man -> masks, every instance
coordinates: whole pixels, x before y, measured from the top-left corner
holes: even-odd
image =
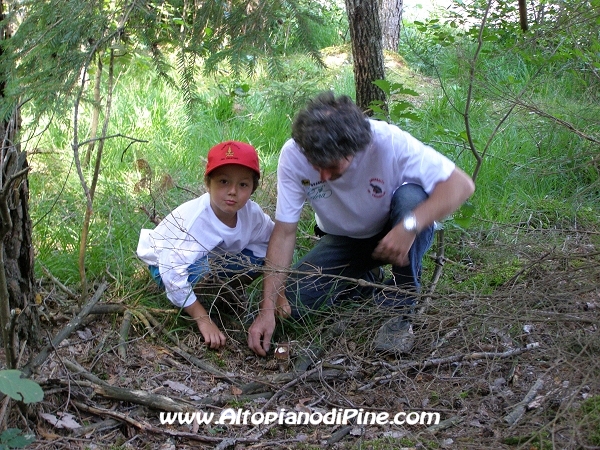
[[[434,222],[444,218],[459,208],[474,191],[473,181],[450,160],[397,127],[383,122],[368,119],[347,95],[337,97],[331,92],[324,92],[314,99],[297,116],[292,125],[292,139],[285,143],[280,154],[278,169],[278,191],[275,226],[268,245],[263,286],[263,297],[258,314],[248,332],[248,345],[257,355],[266,356],[275,326],[275,315],[297,317],[350,295],[354,288],[345,279],[368,279],[371,270],[387,263],[392,264],[392,278],[385,283],[398,289],[385,289],[375,294],[375,301],[382,306],[397,309],[397,314],[380,328],[375,339],[375,350],[398,355],[412,350],[412,331],[408,316],[415,297],[407,294],[407,289],[418,293],[422,258],[431,244]],[[323,234],[316,246],[302,258],[288,276],[296,241],[297,226],[305,199],[315,211],[317,227]]]

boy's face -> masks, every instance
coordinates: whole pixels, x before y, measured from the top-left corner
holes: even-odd
[[[253,171],[245,166],[229,164],[220,167],[211,172],[207,185],[207,189],[210,195],[210,200],[211,206],[216,216],[224,223],[229,226],[235,226],[237,218],[236,214],[246,203],[249,199],[253,191]]]

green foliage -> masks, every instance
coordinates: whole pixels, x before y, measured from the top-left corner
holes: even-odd
[[[313,54],[298,54],[310,38],[329,45],[345,34],[345,19],[335,7],[306,2],[295,7],[279,1],[266,6],[263,23],[254,12],[242,21],[242,2],[234,2],[229,12],[224,4],[203,4],[201,11],[182,11],[178,2],[149,3],[143,8],[133,8],[122,34],[115,33],[118,2],[115,11],[94,9],[83,2],[75,18],[94,25],[76,30],[62,38],[67,26],[51,13],[46,20],[54,20],[49,29],[39,29],[27,20],[10,48],[17,52],[39,41],[41,71],[33,70],[35,52],[23,53],[12,88],[16,94],[21,69],[31,72],[23,78],[35,99],[24,107],[25,124],[32,123],[50,101],[63,101],[74,92],[77,69],[61,68],[55,81],[50,48],[60,52],[61,61],[75,67],[90,60],[94,48],[104,61],[111,47],[119,52],[109,134],[122,134],[146,141],[131,145],[123,137],[106,140],[86,266],[91,278],[108,273],[128,281],[143,269],[134,255],[140,228],[152,226],[142,208],[163,216],[176,206],[203,190],[202,172],[208,148],[224,139],[247,140],[258,148],[263,172],[262,183],[254,198],[274,215],[277,157],[280,148],[289,137],[291,119],[306,100],[325,88],[353,96],[354,86],[351,64],[324,68]],[[596,200],[600,192],[595,144],[572,132],[572,128],[593,137],[598,135],[598,104],[592,52],[598,50],[590,32],[593,14],[579,9],[584,20],[579,37],[574,29],[552,30],[549,20],[535,25],[536,33],[520,34],[511,21],[512,36],[494,24],[502,15],[495,16],[484,36],[484,51],[476,62],[470,109],[471,139],[482,150],[507,110],[519,102],[487,147],[474,198],[446,222],[447,238],[456,241],[491,222],[522,223],[535,228],[565,227],[575,223],[596,226]],[[441,17],[404,26],[400,52],[412,67],[436,78],[437,82],[413,83],[413,79],[375,82],[388,94],[388,105],[372,105],[377,117],[397,124],[448,156],[469,173],[475,167],[464,119],[471,63],[477,43],[476,20],[482,17],[480,6],[461,15],[470,20],[463,25],[456,16],[445,22]],[[45,133],[30,151],[32,208],[36,259],[66,284],[77,281],[77,254],[84,204],[72,159],[72,112],[34,123]],[[308,209],[301,219],[297,258],[312,246],[312,212]],[[464,288],[488,291],[513,273],[513,263],[496,281],[483,275]],[[80,139],[87,137],[93,100],[87,91],[80,109]],[[150,186],[143,186],[138,160],[146,161],[151,169]],[[571,55],[566,45],[556,47],[558,37],[574,43]],[[36,3],[31,11],[32,19],[46,10]],[[47,35],[55,37],[48,49],[41,45]],[[57,6],[61,12],[73,6],[69,2]],[[326,50],[338,54],[349,49],[341,47]],[[554,18],[569,12],[553,10]],[[40,98],[35,89],[46,87]],[[260,43],[269,36],[269,47]],[[103,13],[108,19],[95,21]]]
[[[279,71],[275,77],[271,77],[262,81],[259,88],[269,104],[279,109],[284,109],[292,115],[306,103],[306,101],[325,88],[327,82],[331,80],[331,75],[321,66],[313,62],[305,56],[299,55],[292,58],[288,58],[281,63]]]
[[[532,433],[529,435],[520,436],[506,437],[502,439],[502,443],[513,446],[520,446],[517,448],[522,448],[525,444],[529,449],[542,450],[550,450],[554,448],[552,444],[550,436],[545,432],[540,432],[538,433]]]
[[[23,448],[30,444],[34,442],[35,436],[28,434],[24,434],[20,429],[14,428],[10,428],[3,431],[0,435],[0,450],[6,450],[14,448]]]
[[[31,380],[22,377],[23,373],[18,370],[2,370],[0,373],[0,392],[5,394],[16,400],[27,404],[41,401],[43,398],[43,392],[39,384]]]
[[[591,396],[582,403],[581,408],[584,424],[581,429],[587,430],[585,433],[590,444],[594,446],[600,446],[600,396]]]
[[[65,112],[79,89],[84,87],[80,80],[83,70],[89,73],[91,64],[96,58],[107,59],[109,53],[115,53],[124,68],[135,55],[144,54],[150,56],[156,72],[172,85],[179,83],[188,111],[193,111],[198,99],[197,84],[200,67],[209,75],[224,69],[229,70],[237,77],[254,71],[260,61],[270,61],[269,67],[275,71],[278,66],[275,57],[286,54],[290,49],[307,52],[316,62],[321,63],[319,48],[313,39],[312,29],[322,28],[323,17],[334,17],[333,7],[322,7],[319,3],[296,1],[263,1],[250,5],[243,0],[225,3],[205,2],[198,7],[190,8],[179,2],[150,1],[144,3],[77,1],[73,0],[40,2],[28,0],[20,4],[19,13],[24,12],[22,22],[16,15],[7,17],[7,21],[18,24],[17,33],[3,44],[4,48],[0,79],[6,85],[0,105],[1,117],[7,117],[17,103],[25,98],[34,98],[34,108],[41,113]],[[321,41],[330,42],[334,39],[321,37]],[[177,70],[177,77],[172,74],[173,64]]]
[[[466,201],[452,216],[450,223],[465,231],[470,227],[473,217],[475,213],[475,207],[471,201]]]
[[[3,42],[3,56],[0,68],[0,76],[5,86],[0,105],[0,117],[5,118],[19,101],[34,98],[36,103],[47,109],[54,109],[64,112],[69,105],[66,95],[76,88],[82,68],[88,66],[95,51],[100,47],[108,45],[109,41],[116,31],[109,14],[102,11],[98,2],[65,1],[50,2],[24,1],[20,6],[27,14],[12,38]],[[6,21],[14,21],[17,19],[9,16]]]
[[[404,96],[413,96],[418,97],[419,93],[412,89],[407,88],[401,83],[393,83],[387,80],[375,80],[373,83],[381,89],[385,94],[386,102],[376,101],[372,102],[369,107],[373,112],[373,117],[377,119],[382,120],[398,125],[407,120],[420,121],[421,119],[414,105],[410,102],[404,99]]]
[[[22,372],[18,370],[0,370],[0,392],[8,396],[17,401],[21,401],[26,404],[40,402],[43,398],[43,391],[37,382],[22,377]],[[23,448],[30,444],[35,440],[35,436],[28,434],[24,434],[20,429],[14,428],[10,428],[0,433],[0,450],[15,448]]]

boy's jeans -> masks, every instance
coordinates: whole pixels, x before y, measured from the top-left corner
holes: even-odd
[[[251,281],[261,275],[260,267],[264,265],[264,258],[260,258],[255,256],[252,251],[245,249],[240,253],[235,255],[227,254],[209,254],[199,259],[188,267],[188,282],[193,286],[208,275],[213,275],[220,279],[227,280],[236,277],[240,277],[247,278]],[[151,265],[149,269],[151,276],[161,289],[165,288],[158,267]]]

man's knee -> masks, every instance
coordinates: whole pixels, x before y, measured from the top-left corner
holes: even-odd
[[[428,195],[421,186],[414,184],[404,184],[395,191],[392,198],[391,207],[393,209],[404,209],[408,212],[427,199]]]
[[[390,216],[393,226],[407,215],[410,211],[414,210],[417,206],[428,198],[428,195],[420,185],[408,183],[401,186],[395,191],[392,197]]]

